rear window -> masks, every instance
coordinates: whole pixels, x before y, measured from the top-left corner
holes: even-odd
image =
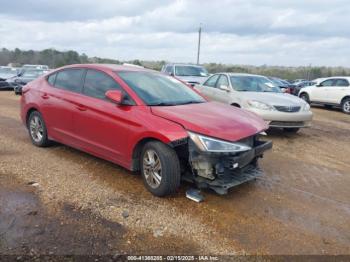
[[[62,89],[63,89],[74,92],[81,92],[82,82],[82,78],[84,70],[82,69],[66,69],[57,73],[56,79],[55,82],[55,87]]]
[[[349,86],[349,84],[347,80],[343,79],[337,79],[335,83],[335,86]]]

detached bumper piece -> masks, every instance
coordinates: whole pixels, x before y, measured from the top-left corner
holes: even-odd
[[[227,194],[228,189],[252,180],[264,174],[258,166],[258,158],[262,157],[265,151],[272,148],[272,142],[258,141],[255,136],[250,138],[245,140],[244,142],[252,147],[252,149],[248,151],[240,153],[223,153],[203,152],[198,149],[193,142],[189,141],[190,162],[192,169],[192,173],[188,173],[183,176],[184,181],[195,183],[199,189],[209,188],[221,195]]]

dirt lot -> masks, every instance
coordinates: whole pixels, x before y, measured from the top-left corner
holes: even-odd
[[[171,198],[156,198],[146,191],[142,184],[141,177],[110,163],[62,145],[57,145],[45,149],[34,147],[30,142],[28,135],[19,118],[19,98],[10,92],[0,92],[0,254],[118,254],[122,253],[153,254],[350,254],[350,117],[336,110],[313,108],[314,116],[313,127],[294,135],[287,135],[277,131],[271,132],[268,138],[274,141],[274,147],[260,163],[266,174],[262,178],[234,189],[226,196],[218,196],[211,192],[204,192],[206,198],[205,202],[198,204],[185,198],[185,190],[191,185],[183,184],[179,193]]]

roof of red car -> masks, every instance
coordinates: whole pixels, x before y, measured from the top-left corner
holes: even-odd
[[[90,68],[101,69],[107,69],[115,71],[145,71],[156,72],[156,71],[139,66],[133,65],[126,65],[108,64],[99,64],[95,63],[97,64],[75,64],[66,66],[63,68],[80,67]]]

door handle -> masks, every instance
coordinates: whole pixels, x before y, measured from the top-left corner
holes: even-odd
[[[41,97],[44,99],[49,99],[49,98],[48,94],[44,93]]]
[[[77,105],[76,108],[80,111],[86,111],[87,109],[85,106],[81,105]]]

